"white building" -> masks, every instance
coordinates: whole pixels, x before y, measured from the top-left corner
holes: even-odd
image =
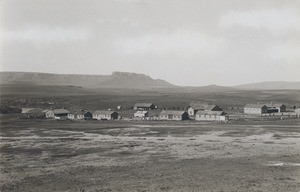
[[[137,111],[134,113],[134,117],[141,118],[143,118],[148,117],[149,113],[148,111]]]
[[[49,110],[45,113],[47,119],[48,118],[52,118],[56,119],[63,120],[67,119],[67,117],[69,113],[69,111],[65,109],[56,109],[52,110],[53,109]]]
[[[220,121],[224,122],[228,120],[228,116],[226,116],[226,114],[222,111],[198,111],[195,116],[195,120],[200,121]]]
[[[190,117],[194,117],[197,112],[200,111],[222,111],[222,109],[218,106],[214,104],[205,104],[197,102],[192,102],[191,104],[190,102],[188,109],[188,113]]]
[[[266,105],[262,104],[247,104],[246,106],[245,104],[244,110],[244,114],[260,115],[263,114],[268,113],[268,107]]]
[[[118,119],[118,113],[114,111],[102,110],[98,110],[94,112],[93,115],[93,119],[104,120],[109,120]]]

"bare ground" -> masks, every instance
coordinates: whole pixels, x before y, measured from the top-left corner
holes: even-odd
[[[38,122],[30,120],[8,120],[1,121],[0,168],[1,172],[0,185],[0,191],[161,191],[261,191],[296,192],[300,191],[300,131],[299,120],[270,122],[255,122],[223,124],[212,124],[177,122],[128,122],[124,121],[108,122],[93,121],[89,122],[66,122],[46,121]]]

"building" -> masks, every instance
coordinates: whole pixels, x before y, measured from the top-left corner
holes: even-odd
[[[297,108],[294,110],[296,115],[300,115],[300,108]]]
[[[189,118],[189,116],[187,112],[183,111],[168,110],[164,110],[160,112],[159,117],[160,120],[188,120]]]
[[[269,104],[264,104],[266,105],[268,109],[268,113],[277,113],[286,112],[286,106],[283,104],[279,104],[267,103]]]
[[[65,109],[52,109],[48,110],[45,114],[47,119],[48,118],[52,118],[60,120],[64,120],[68,118],[67,117],[69,113],[69,111]]]
[[[147,111],[137,111],[134,113],[134,117],[140,118],[144,118],[149,116],[149,112]]]
[[[93,116],[91,112],[81,109],[82,110],[77,111],[74,113],[69,113],[68,116],[69,119],[76,119],[80,120],[85,119],[92,119]]]
[[[205,104],[197,102],[192,102],[191,104],[190,102],[188,109],[188,113],[190,117],[194,117],[197,112],[200,111],[223,111],[220,107],[214,104]]]
[[[202,121],[220,121],[224,122],[228,120],[228,116],[226,116],[226,114],[222,111],[198,111],[195,116],[195,120]]]
[[[263,114],[268,113],[268,107],[266,105],[262,104],[247,104],[246,106],[245,104],[244,110],[244,114],[248,114],[259,115]]]
[[[22,108],[22,114],[26,117],[30,119],[42,119],[46,117],[45,112],[46,114],[47,110],[39,108]]]
[[[96,111],[92,114],[93,119],[104,120],[109,120],[118,119],[118,113],[114,111],[102,110],[98,110]]]
[[[152,103],[136,103],[134,106],[134,110],[142,110],[147,111],[155,109],[155,105]]]

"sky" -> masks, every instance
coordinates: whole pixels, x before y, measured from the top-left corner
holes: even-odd
[[[114,71],[119,71],[141,73],[148,75],[155,79],[163,79],[177,85],[198,86],[215,84],[226,86],[265,81],[300,81],[300,0],[0,0],[0,71],[20,71],[74,74],[110,74]]]

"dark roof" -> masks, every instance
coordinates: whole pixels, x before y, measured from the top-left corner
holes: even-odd
[[[195,110],[211,110],[217,106],[218,105],[213,104],[209,104],[197,103],[191,102],[189,106],[193,108]]]
[[[51,111],[55,114],[62,114],[69,113],[69,111],[65,109],[56,109],[52,110],[49,110],[46,112]]]
[[[152,103],[137,103],[133,106],[136,107],[150,107],[154,104]]]
[[[246,104],[244,108],[261,108],[267,105],[264,104],[247,104],[247,106]]]
[[[195,114],[198,115],[224,115],[226,114],[222,111],[199,111]]]
[[[184,111],[181,111],[171,110],[164,110],[160,112],[160,115],[182,115],[187,112]]]
[[[105,115],[110,115],[114,113],[115,113],[115,111],[101,110],[97,110],[92,114]]]
[[[74,115],[83,115],[89,112],[90,111],[84,110],[80,110],[76,112],[75,111]]]
[[[285,104],[273,103],[266,103],[268,104],[264,104],[268,107],[280,107],[284,105]]]

